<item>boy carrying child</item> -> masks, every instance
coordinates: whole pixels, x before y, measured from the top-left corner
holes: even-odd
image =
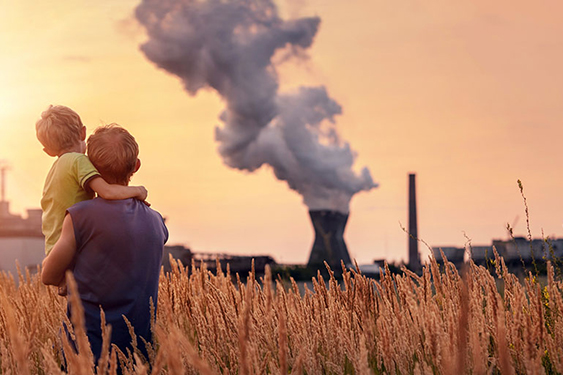
[[[125,186],[106,183],[85,154],[86,148],[86,129],[77,113],[66,106],[51,106],[41,114],[41,118],[36,122],[36,133],[38,139],[44,147],[43,149],[49,156],[57,157],[46,178],[41,201],[42,213],[42,230],[45,237],[45,252],[47,256],[59,238],[67,209],[76,203],[94,198],[94,194],[108,200],[118,200],[130,198],[135,198],[144,201],[147,196],[147,190],[142,186]],[[64,293],[64,289],[59,292]]]

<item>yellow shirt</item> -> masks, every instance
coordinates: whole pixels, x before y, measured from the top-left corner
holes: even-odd
[[[43,191],[43,196],[41,200],[41,206],[43,211],[42,220],[42,230],[45,237],[45,253],[48,254],[60,237],[63,222],[67,209],[76,203],[93,198],[95,193],[86,189],[88,181],[99,174],[86,155],[72,152],[61,155],[54,163],[47,175]]]

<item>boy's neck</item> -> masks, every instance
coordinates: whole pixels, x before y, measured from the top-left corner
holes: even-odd
[[[80,153],[84,154],[85,152],[85,146],[84,142],[81,142],[59,152],[57,156],[59,157],[67,153],[72,153],[72,152],[76,153]]]

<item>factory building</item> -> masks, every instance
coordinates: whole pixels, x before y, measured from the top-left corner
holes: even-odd
[[[27,269],[32,273],[36,272],[38,266],[42,261],[44,257],[44,238],[41,231],[41,215],[42,213],[40,209],[28,209],[25,217],[18,215],[10,214],[9,202],[2,198],[0,201],[0,271],[5,271],[10,273],[15,276],[17,275],[16,259],[23,273]]]
[[[459,268],[462,264],[470,259],[475,263],[479,265],[485,265],[488,259],[494,259],[493,247],[501,257],[502,256],[506,264],[510,269],[515,268],[521,268],[523,263],[527,266],[532,264],[534,259],[538,262],[546,260],[554,260],[560,262],[563,258],[563,239],[533,239],[530,241],[524,237],[517,237],[507,240],[493,240],[491,246],[451,247],[433,247],[432,250],[435,257],[441,264],[442,261],[441,250],[448,260]]]

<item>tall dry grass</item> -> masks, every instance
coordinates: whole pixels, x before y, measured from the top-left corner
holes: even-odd
[[[135,349],[132,353],[122,353],[109,346],[110,327],[104,328],[104,351],[99,363],[93,364],[80,317],[74,320],[79,353],[68,355],[69,372],[80,374],[114,374],[120,362],[125,373],[148,374],[381,374],[524,374],[563,373],[563,283],[554,279],[553,268],[548,264],[548,283],[544,288],[531,276],[522,284],[507,270],[502,259],[496,256],[496,276],[470,262],[462,275],[448,262],[442,270],[434,260],[424,267],[421,277],[405,269],[401,276],[386,272],[377,282],[353,271],[345,271],[341,285],[332,277],[324,281],[320,275],[312,281],[312,289],[301,294],[295,281],[288,287],[278,280],[273,282],[268,271],[263,280],[256,280],[252,273],[245,284],[238,279],[234,282],[228,273],[212,274],[205,269],[185,268],[175,263],[171,273],[161,276],[157,318],[154,326],[155,346],[148,346],[149,358],[146,363]],[[26,275],[18,283],[3,275],[0,280],[0,373],[5,374],[61,374],[62,349],[70,353],[70,346],[60,335],[66,301],[34,277]]]

